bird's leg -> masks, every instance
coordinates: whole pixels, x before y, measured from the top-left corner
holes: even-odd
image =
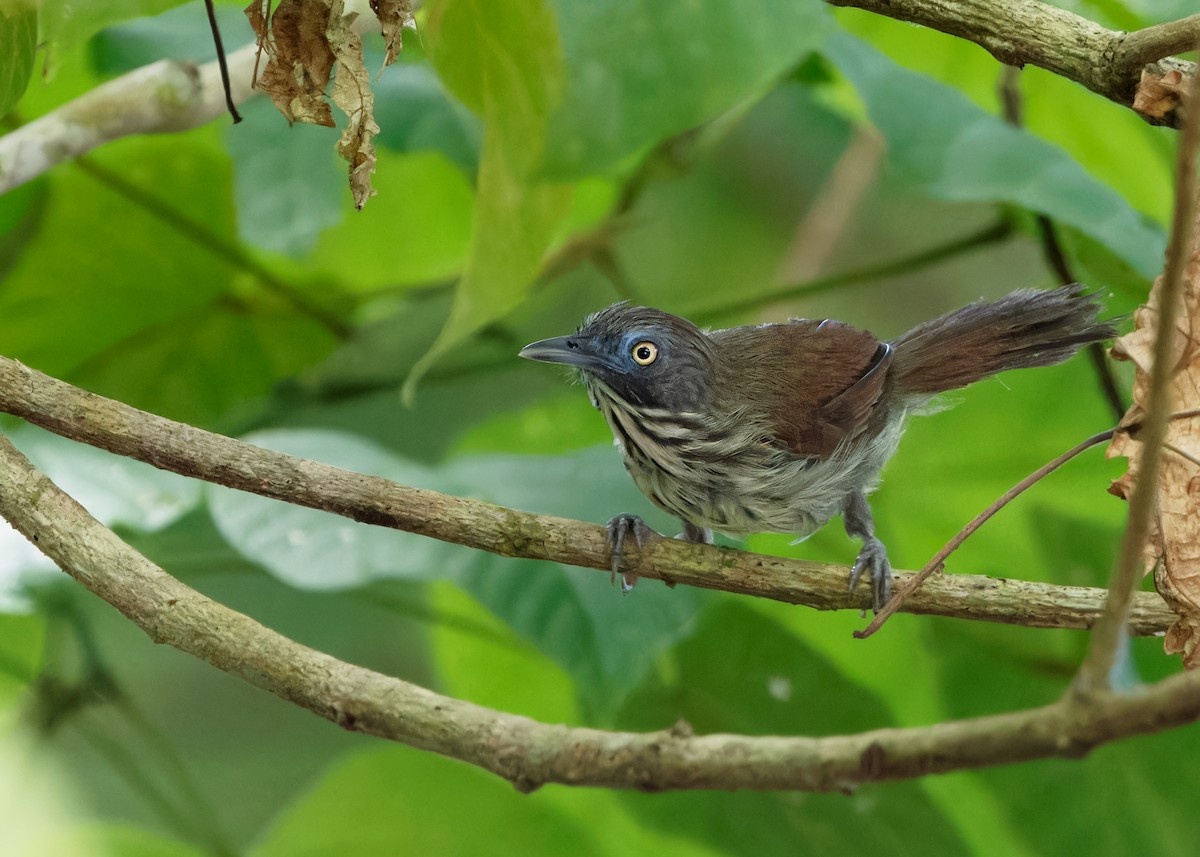
[[[674,538],[692,543],[713,545],[713,534],[711,529],[701,527],[685,520],[683,522],[684,530]]]
[[[873,518],[865,495],[861,490],[847,495],[843,505],[843,517],[845,529],[848,535],[862,540],[862,546],[850,574],[849,589],[853,591],[864,571],[868,572],[872,590],[873,609],[879,611],[891,595],[891,570],[885,545],[874,535]]]
[[[649,538],[662,538],[660,534],[645,524],[641,517],[634,514],[623,513],[609,520],[607,524],[607,540],[611,553],[612,580],[614,584],[617,576],[620,572],[622,593],[628,593],[634,586],[637,580],[637,575],[621,573],[620,569],[622,565],[625,541],[631,534],[640,551]]]

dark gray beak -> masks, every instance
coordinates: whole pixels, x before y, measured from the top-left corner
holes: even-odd
[[[585,368],[597,368],[605,364],[603,357],[594,351],[588,338],[577,335],[551,338],[539,341],[526,346],[519,352],[518,356],[536,361],[563,364]]]

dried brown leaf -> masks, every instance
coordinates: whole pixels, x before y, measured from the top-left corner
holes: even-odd
[[[364,61],[361,37],[351,29],[352,18],[342,17],[343,0],[333,0],[333,16],[329,20],[327,32],[328,42],[336,54],[338,66],[332,93],[332,101],[348,116],[348,123],[337,144],[337,153],[349,163],[349,181],[356,208],[360,210],[375,193],[370,182],[377,162],[373,139],[380,130],[373,117],[374,96]]]
[[[1180,618],[1165,639],[1167,653],[1184,653],[1187,667],[1200,666],[1200,501],[1200,303],[1200,219],[1194,227],[1177,324],[1172,337],[1172,367],[1169,385],[1170,409],[1177,416],[1169,422],[1158,481],[1156,514],[1143,554],[1148,569],[1155,568],[1156,588]],[[1114,343],[1113,356],[1135,363],[1133,401],[1109,450],[1109,456],[1125,456],[1129,461],[1128,471],[1109,488],[1115,495],[1128,499],[1137,480],[1144,450],[1137,431],[1145,419],[1163,278],[1156,279],[1147,305],[1136,310],[1134,330]]]
[[[244,10],[258,37],[259,49],[268,56],[268,61],[255,86],[268,95],[279,110],[291,122],[298,121],[333,127],[332,112],[323,95],[330,78],[335,57],[326,36],[331,10],[329,0],[281,0],[268,20],[264,2],[257,0]]]
[[[1140,115],[1159,124],[1172,114],[1181,104],[1185,91],[1183,76],[1179,70],[1170,70],[1164,74],[1153,70],[1149,67],[1143,71],[1135,93],[1132,109]]]
[[[402,48],[402,32],[406,27],[415,29],[415,23],[412,13],[412,0],[370,0],[370,6],[380,23],[386,46],[386,54],[385,65],[391,65],[397,58]]]

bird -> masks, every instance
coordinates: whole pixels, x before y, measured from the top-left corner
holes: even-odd
[[[862,543],[848,580],[851,593],[864,576],[870,582],[872,608],[880,610],[891,594],[891,566],[885,544],[878,538],[867,495],[877,487],[884,464],[894,455],[910,416],[935,409],[936,397],[1009,369],[1054,365],[1068,359],[1083,345],[1112,338],[1116,332],[1112,321],[1101,321],[1099,300],[1077,283],[1046,290],[1020,289],[994,301],[978,301],[918,325],[890,342],[841,321],[804,319],[709,330],[663,310],[619,302],[588,316],[573,334],[540,340],[521,349],[519,357],[576,368],[593,404],[606,420],[630,477],[654,504],[682,520],[682,540],[712,544],[714,530],[733,536],[771,531],[807,537],[840,513],[846,533]],[[614,580],[622,565],[625,542],[631,535],[639,546],[654,533],[637,514],[622,513],[609,520],[607,528]],[[637,577],[622,574],[622,590],[628,591]]]

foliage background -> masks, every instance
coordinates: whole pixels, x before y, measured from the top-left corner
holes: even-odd
[[[1027,131],[1012,130],[998,115],[1001,67],[978,47],[916,27],[808,1],[430,2],[399,63],[378,77],[379,195],[356,215],[333,151],[336,130],[287,125],[263,98],[245,105],[245,123],[115,142],[0,199],[0,351],[66,380],[159,414],[400,481],[596,522],[628,510],[670,529],[627,481],[602,421],[559,371],[514,359],[521,344],[570,330],[584,314],[626,296],[718,326],[799,315],[844,318],[887,336],[974,298],[1055,284],[1033,222],[1039,211],[1056,220],[1076,273],[1120,314],[1139,304],[1161,262],[1174,137],[1076,85],[1030,67],[1020,77]],[[1198,765],[1195,728],[1109,745],[1082,762],[1055,761],[864,788],[855,794],[632,794],[550,787],[529,796],[460,763],[347,733],[172,650],[156,648],[109,608],[52,572],[18,536],[0,531],[0,699],[8,712],[0,776],[5,853],[123,854],[660,853],[1189,853],[1199,826],[1179,785]],[[916,725],[1048,702],[1061,693],[1085,646],[1083,635],[900,615],[869,642],[850,639],[861,618],[646,583],[622,599],[601,574],[485,555],[194,484],[2,419],[0,428],[90,510],[187,584],[314,648],[467,699],[548,721],[634,729],[664,728],[682,717],[702,731],[823,735],[893,725]],[[1084,361],[989,381],[956,396],[956,409],[914,422],[873,506],[896,565],[917,568],[972,515],[1036,465],[1113,422],[1090,366]],[[212,58],[202,6],[163,0],[4,6],[0,108],[13,128],[126,71],[160,58]],[[971,539],[947,570],[1103,586],[1125,509],[1103,491],[1120,466],[1092,453],[1042,484]],[[799,546],[783,536],[752,536],[749,548],[846,563],[855,549],[834,524]],[[1101,24],[1129,30],[1187,10],[1133,1],[1072,4]],[[820,265],[789,257],[810,213],[829,222],[831,198],[848,207]],[[1127,684],[1175,671],[1155,640],[1134,640],[1122,667]],[[928,265],[897,264],[1000,223],[1012,230]],[[837,167],[867,179],[859,200],[828,192]],[[230,48],[250,38],[239,10],[219,8]]]

